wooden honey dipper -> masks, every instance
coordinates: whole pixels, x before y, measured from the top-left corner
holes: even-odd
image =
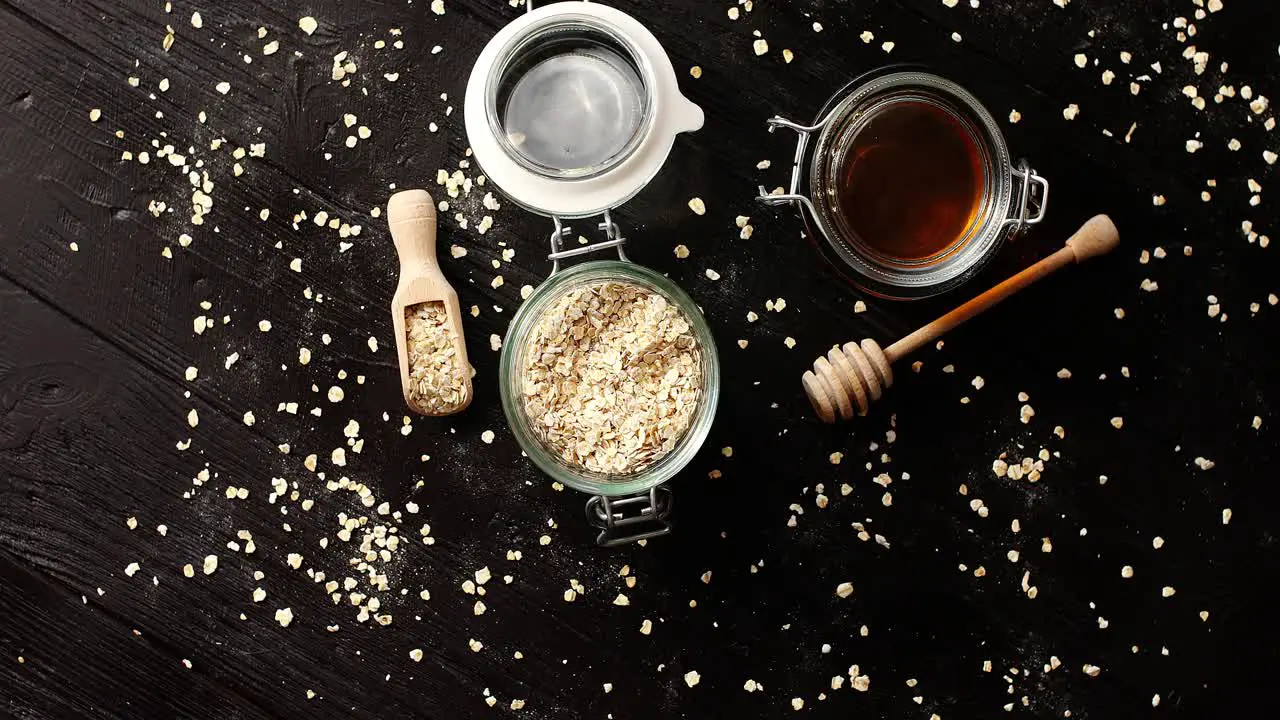
[[[1025,288],[1067,266],[1110,252],[1120,243],[1118,231],[1108,215],[1097,215],[1089,220],[1056,252],[882,350],[873,339],[863,339],[860,344],[850,342],[815,360],[813,370],[804,372],[802,383],[816,413],[825,423],[834,423],[837,417],[850,420],[854,414],[865,415],[871,403],[879,399],[883,391],[893,384],[892,364]]]

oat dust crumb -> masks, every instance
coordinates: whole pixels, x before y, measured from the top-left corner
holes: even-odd
[[[447,311],[442,302],[426,302],[406,308],[406,327],[410,397],[416,406],[431,414],[446,414],[454,411],[466,403],[469,398],[465,372],[459,360],[454,337],[447,321]]]
[[[522,403],[537,436],[567,463],[595,472],[625,475],[643,470],[674,449],[689,428],[701,400],[704,362],[687,317],[660,294],[633,284],[605,281],[578,288],[566,293],[545,312],[525,348],[521,380]]]

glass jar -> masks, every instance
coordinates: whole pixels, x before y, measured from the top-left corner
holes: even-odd
[[[498,32],[480,54],[465,91],[464,119],[475,159],[488,178],[514,203],[554,221],[550,242],[551,275],[527,299],[514,316],[502,348],[499,383],[504,411],[517,442],[537,467],[553,479],[592,496],[586,506],[588,521],[601,529],[597,543],[612,546],[669,533],[672,492],[662,485],[690,462],[709,433],[719,392],[719,366],[713,337],[697,305],[676,284],[654,271],[626,260],[625,240],[609,212],[637,195],[662,168],[678,133],[698,130],[703,124],[703,111],[680,93],[673,65],[657,39],[632,16],[598,3],[570,0],[533,9]],[[673,450],[640,471],[622,476],[603,475],[568,465],[536,436],[523,407],[520,372],[530,336],[546,311],[566,293],[587,284],[608,280],[636,284],[662,296],[685,314],[702,353],[703,391],[690,426]],[[604,240],[565,249],[572,232],[561,220],[601,215]],[[563,260],[608,249],[616,251],[619,259],[589,261],[562,271]]]
[[[917,299],[951,290],[975,275],[993,256],[1006,239],[1043,220],[1050,185],[1024,162],[1012,162],[1006,142],[994,118],[973,95],[957,84],[938,75],[898,68],[884,68],[855,80],[828,100],[814,124],[807,127],[778,116],[769,120],[769,131],[785,127],[799,134],[789,191],[774,195],[759,187],[759,201],[772,205],[791,204],[807,210],[806,225],[825,257],[855,285],[874,295],[892,299]],[[841,194],[849,191],[842,173],[855,158],[851,155],[862,135],[874,121],[906,103],[931,108],[946,118],[976,154],[975,211],[961,232],[938,249],[920,257],[895,257],[878,250],[855,230],[843,206]],[[859,192],[886,193],[884,187],[863,187]],[[922,210],[905,203],[902,216]],[[880,197],[858,199],[876,205]],[[807,181],[807,191],[802,192],[801,181]]]
[[[706,439],[713,422],[719,394],[720,368],[713,336],[698,306],[679,286],[657,272],[625,260],[600,260],[587,262],[556,273],[538,287],[516,312],[504,341],[500,359],[499,380],[503,410],[517,442],[535,465],[552,479],[594,496],[587,506],[588,519],[602,528],[601,544],[616,544],[640,539],[632,530],[623,536],[621,531],[640,522],[627,522],[634,518],[651,526],[642,536],[650,537],[670,530],[665,518],[670,509],[670,493],[658,487],[678,473],[692,460]],[[545,315],[565,293],[604,280],[637,285],[665,298],[687,318],[701,355],[702,378],[701,395],[689,427],[673,449],[640,471],[620,476],[596,473],[571,465],[547,447],[535,433],[522,401],[522,370],[531,335]],[[620,518],[614,507],[632,497],[641,508]]]
[[[560,13],[541,18],[501,47],[486,81],[486,112],[494,137],[498,139],[506,155],[534,173],[554,178],[586,179],[611,169],[631,155],[646,135],[655,117],[650,89],[655,85],[653,70],[634,44],[610,25],[576,13]]]
[[[487,176],[516,203],[533,212],[559,218],[593,217],[622,205],[647,185],[662,167],[678,134],[702,127],[704,112],[680,93],[673,65],[655,36],[635,19],[616,9],[593,2],[557,2],[532,10],[500,30],[480,53],[466,88],[463,118],[475,158]]]

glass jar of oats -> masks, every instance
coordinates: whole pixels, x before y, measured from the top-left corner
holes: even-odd
[[[500,390],[504,411],[514,436],[530,459],[552,479],[593,496],[587,504],[588,519],[602,530],[598,543],[616,545],[669,532],[670,490],[661,486],[690,462],[710,432],[719,393],[720,367],[711,331],[697,306],[680,287],[654,271],[623,259],[586,262],[555,274],[535,290],[514,317],[503,346],[500,368]]]
[[[518,205],[555,221],[549,244],[552,274],[517,311],[503,345],[499,380],[504,411],[518,442],[535,464],[556,481],[592,495],[586,506],[589,521],[600,528],[599,545],[618,545],[670,532],[671,491],[662,485],[690,462],[709,433],[719,392],[719,367],[713,339],[701,312],[685,292],[658,273],[628,261],[623,250],[624,238],[609,213],[643,190],[664,164],[678,134],[701,128],[704,112],[681,93],[673,65],[656,37],[636,19],[619,10],[594,2],[569,1],[534,8],[499,31],[481,52],[468,82],[464,106],[466,130],[475,158],[489,180]],[[562,221],[600,216],[603,240],[566,248],[574,236]],[[562,271],[563,260],[608,249],[616,250],[619,260],[594,260]]]

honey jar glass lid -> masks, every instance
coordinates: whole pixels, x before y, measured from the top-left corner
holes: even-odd
[[[703,111],[680,93],[672,63],[653,34],[628,14],[594,2],[558,2],[529,12],[502,29],[483,49],[468,81],[464,109],[465,126],[474,155],[483,170],[512,200],[538,213],[563,217],[586,217],[618,206],[639,192],[663,166],[677,134],[702,127]]]

